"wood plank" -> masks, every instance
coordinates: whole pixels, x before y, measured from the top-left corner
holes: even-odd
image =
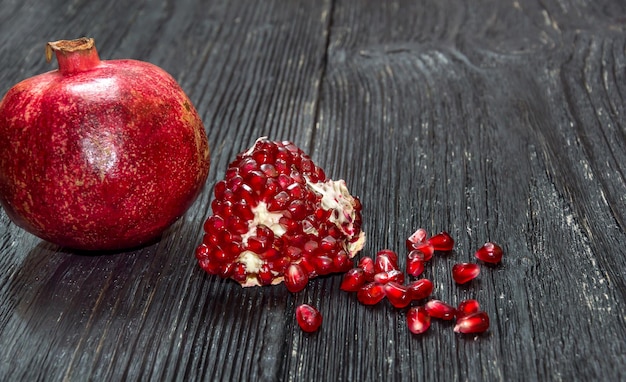
[[[110,379],[217,379],[244,380],[252,378],[274,379],[281,374],[285,332],[291,329],[292,300],[285,289],[243,290],[234,283],[209,278],[197,266],[192,254],[201,237],[202,222],[206,218],[213,182],[222,177],[228,161],[262,134],[304,142],[312,129],[328,19],[328,1],[297,5],[282,1],[256,3],[215,2],[209,6],[201,2],[183,1],[170,3],[135,2],[127,6],[115,1],[105,4],[81,2],[57,7],[52,1],[40,7],[17,5],[10,25],[3,24],[3,29],[15,28],[14,35],[3,34],[2,67],[11,68],[2,79],[2,87],[8,89],[17,79],[50,69],[43,61],[43,45],[50,39],[77,37],[77,31],[95,37],[102,58],[134,58],[150,61],[169,71],[182,84],[204,119],[212,149],[212,170],[205,192],[185,217],[176,223],[158,243],[136,251],[100,256],[80,255],[40,241],[9,224],[6,215],[2,214],[2,256],[0,268],[8,276],[0,292],[2,306],[0,342],[5,350],[0,357],[0,379],[32,380],[37,379],[97,380]],[[34,27],[40,28],[22,40],[14,39]]]
[[[134,58],[150,61],[169,71],[189,94],[205,122],[212,151],[212,168],[205,190],[189,212],[152,245],[132,251],[97,255],[72,252],[41,241],[12,225],[4,212],[0,214],[0,273],[0,380],[421,380],[626,380],[626,337],[625,136],[624,123],[626,6],[615,0],[499,1],[466,2],[449,0],[363,2],[352,0],[312,2],[268,1],[72,2],[3,1],[0,14],[0,90],[3,94],[16,81],[53,68],[43,61],[44,42],[87,35],[95,37],[102,58]],[[313,279],[305,291],[292,295],[282,287],[242,289],[234,282],[206,275],[192,257],[210,208],[212,188],[235,155],[263,135],[295,141],[334,178],[344,178],[363,204],[368,257],[384,247],[398,250],[404,265],[404,239],[420,226],[434,233],[446,229],[457,240],[454,253],[434,258],[424,274],[436,283],[434,296],[454,304],[466,298],[477,298],[492,318],[491,330],[482,336],[458,336],[451,323],[435,321],[426,335],[412,336],[406,328],[405,312],[384,304],[364,308],[353,295],[339,290],[341,275]],[[465,288],[455,285],[449,273],[453,263],[473,260],[473,251],[489,239],[501,243],[506,253],[502,266],[483,267],[481,277]],[[325,325],[315,334],[301,333],[293,318],[294,307],[309,302],[322,310]]]
[[[378,248],[402,248],[402,241],[418,226],[433,232],[449,230],[458,241],[453,258],[436,259],[428,276],[437,282],[435,296],[456,304],[463,298],[477,298],[492,317],[491,335],[474,340],[455,337],[448,325],[435,325],[430,334],[418,340],[401,336],[404,315],[381,309],[355,308],[354,318],[362,329],[333,330],[334,340],[344,344],[358,368],[340,369],[340,380],[409,378],[431,380],[620,379],[625,358],[624,293],[624,232],[622,218],[624,143],[618,108],[623,104],[616,79],[623,75],[623,48],[623,30],[606,8],[570,3],[571,9],[547,9],[536,3],[481,3],[474,6],[459,6],[458,2],[386,2],[365,7],[354,1],[338,1],[333,14],[326,75],[321,99],[319,124],[316,133],[316,154],[336,172],[347,178],[364,201],[364,224],[370,235],[364,254],[372,256]],[[507,256],[503,267],[484,269],[480,281],[470,288],[459,288],[450,280],[449,269],[454,261],[472,261],[472,252],[488,239],[503,243]],[[312,378],[318,370],[306,360],[302,370],[313,370],[303,378]],[[342,321],[335,307],[331,321]],[[319,288],[333,290],[330,282]]]

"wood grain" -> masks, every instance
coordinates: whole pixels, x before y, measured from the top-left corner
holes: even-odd
[[[270,1],[125,1],[106,2],[0,2],[0,89],[3,93],[19,80],[53,68],[44,62],[44,42],[87,35],[94,37],[102,58],[135,58],[161,65],[181,83],[203,117],[212,149],[212,168],[205,190],[190,211],[153,244],[133,251],[105,254],[76,253],[44,242],[16,228],[2,211],[0,225],[0,380],[331,380],[335,381],[424,380],[626,380],[626,149],[625,110],[626,80],[626,6],[618,1],[383,1],[328,0],[316,2]],[[482,336],[456,336],[450,323],[435,321],[427,334],[415,337],[407,331],[405,312],[384,304],[366,308],[352,295],[339,290],[341,275],[317,278],[302,293],[290,294],[284,287],[242,289],[236,283],[203,274],[192,257],[210,206],[212,188],[235,155],[261,136],[295,141],[335,178],[343,178],[364,204],[363,219],[368,241],[362,255],[374,256],[377,250],[391,247],[403,254],[404,240],[417,228],[450,232],[456,241],[455,252],[434,258],[424,275],[435,282],[434,297],[453,303],[476,297],[491,317],[491,329]],[[502,266],[483,267],[480,278],[467,287],[456,286],[449,273],[454,262],[473,261],[473,252],[489,239],[501,243],[506,253]],[[302,302],[316,305],[325,317],[321,331],[311,334],[302,333],[294,322],[294,307]]]

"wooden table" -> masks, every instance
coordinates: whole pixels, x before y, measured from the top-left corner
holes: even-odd
[[[0,380],[195,380],[376,381],[405,380],[475,381],[590,380],[626,380],[626,44],[626,5],[618,0],[478,1],[443,0],[403,1],[115,1],[5,1],[0,2],[0,93],[26,77],[57,68],[44,60],[45,41],[93,36],[103,59],[134,58],[160,65],[178,80],[196,106],[204,122],[212,151],[211,171],[203,193],[189,211],[154,244],[137,250],[105,255],[84,255],[44,242],[14,226],[3,211],[0,218]],[[434,297],[453,303],[476,297],[491,317],[491,328],[481,336],[455,335],[452,322],[434,321],[428,333],[415,337],[406,329],[406,312],[382,303],[370,308],[359,304],[354,295],[340,290],[341,274],[314,279],[305,291],[291,295],[283,286],[241,289],[235,282],[207,275],[196,264],[193,251],[201,239],[203,221],[211,214],[212,189],[236,154],[262,136],[295,142],[333,177],[346,179],[352,192],[361,198],[367,243],[360,256],[374,256],[378,249],[393,248],[404,256],[404,240],[419,226],[433,233],[446,230],[457,240],[454,253],[433,258],[424,275],[435,282]],[[449,273],[453,263],[474,260],[472,253],[488,239],[501,243],[506,253],[501,267],[484,267],[478,280],[466,287],[456,286]],[[320,308],[325,323],[316,334],[305,334],[295,325],[294,308],[304,302]]]

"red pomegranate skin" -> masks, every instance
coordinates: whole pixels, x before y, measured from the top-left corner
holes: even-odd
[[[135,60],[100,60],[94,46],[76,51],[55,48],[59,69],[26,79],[10,89],[0,103],[0,200],[8,216],[19,226],[43,239],[65,247],[84,250],[116,250],[140,246],[155,239],[187,210],[199,194],[207,178],[209,167],[209,147],[201,119],[187,96],[171,76],[155,65]],[[75,45],[81,40],[69,40]]]

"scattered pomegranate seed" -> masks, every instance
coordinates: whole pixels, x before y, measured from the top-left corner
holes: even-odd
[[[398,261],[397,256],[394,252],[386,250],[378,252],[374,260],[375,270],[376,273],[385,272],[398,269]]]
[[[427,279],[423,278],[410,283],[407,287],[408,292],[411,300],[420,300],[424,299],[428,297],[432,294],[433,289],[433,285],[431,281]]]
[[[463,317],[480,311],[480,306],[478,301],[474,299],[469,299],[461,302],[457,308],[457,318]]]
[[[408,260],[419,260],[424,262],[428,261],[425,254],[422,252],[418,250],[412,250],[408,252],[407,257]]]
[[[411,300],[410,295],[408,292],[408,288],[396,282],[392,281],[384,285],[384,289],[386,297],[393,306],[397,308],[402,308],[406,307],[410,304]]]
[[[429,329],[431,320],[429,315],[424,307],[421,306],[417,307],[412,307],[408,310],[407,315],[407,321],[408,327],[411,332],[415,334],[421,334],[425,332]]]
[[[480,272],[480,268],[478,264],[472,263],[460,263],[454,265],[452,269],[452,275],[455,282],[459,284],[463,284],[467,283],[472,280],[478,276]]]
[[[475,256],[477,259],[487,263],[497,264],[501,261],[503,254],[502,248],[498,245],[492,242],[487,242],[479,249],[475,252]]]
[[[436,235],[435,235],[428,239],[428,243],[430,243],[436,251],[451,251],[454,246],[454,241],[448,233],[444,231]]]
[[[401,271],[394,269],[386,272],[379,272],[374,275],[374,281],[378,283],[383,284],[393,281],[393,282],[402,283],[404,282],[404,275]]]
[[[433,285],[430,280],[423,278],[404,286],[404,273],[399,270],[397,254],[390,249],[378,251],[375,258],[363,257],[356,268],[349,270],[342,282],[341,289],[347,291],[357,291],[357,300],[366,305],[374,305],[386,297],[392,306],[400,309],[408,307],[412,302],[427,299],[433,293]],[[431,299],[423,305],[411,307],[407,312],[407,322],[410,332],[417,334],[424,333],[430,327],[431,319],[456,320],[454,331],[460,333],[483,333],[489,328],[489,318],[487,313],[480,310],[480,305],[476,299],[462,300],[456,308],[440,300]],[[452,251],[455,242],[446,231],[429,238],[424,229],[419,229],[407,239],[407,274],[417,277],[424,271],[425,263],[431,259],[434,251]],[[456,263],[451,270],[455,283],[464,284],[476,278],[480,273],[480,266],[476,263]],[[495,263],[500,262],[502,255],[502,249],[494,243],[488,242],[476,252],[476,258],[484,262]],[[206,248],[197,251],[197,259],[205,258]],[[220,226],[221,221],[213,221],[207,224]],[[317,256],[323,259],[323,254]],[[239,270],[234,270],[236,275]]]
[[[425,266],[424,261],[416,257],[412,258],[407,259],[407,273],[412,276],[416,277],[420,276],[423,272],[425,268]]]
[[[424,256],[424,261],[429,261],[432,257],[434,253],[435,249],[434,249],[433,245],[427,242],[422,242],[424,243],[420,243],[412,244],[410,248],[409,249],[410,252],[417,251],[423,254]]]
[[[456,322],[454,329],[455,332],[468,334],[469,333],[481,333],[486,331],[489,327],[489,318],[486,312],[481,311],[466,316],[460,317]]]
[[[417,229],[412,235],[410,235],[406,242],[406,246],[409,251],[412,249],[415,244],[419,244],[424,242],[428,238],[428,234],[426,230],[422,228]]]
[[[423,228],[419,228],[406,240],[412,243],[417,243],[424,242],[428,237],[428,232]]]
[[[318,330],[322,323],[322,316],[318,310],[311,306],[306,304],[301,304],[296,309],[296,320],[299,325],[304,332],[314,332]]]
[[[349,292],[355,292],[359,290],[361,286],[363,286],[367,280],[366,281],[366,276],[364,272],[361,268],[353,268],[345,273],[341,284],[340,289]]]
[[[388,257],[391,262],[396,265],[398,264],[398,256],[396,252],[389,249],[384,249],[377,252],[376,257],[383,255]]]
[[[453,319],[456,315],[456,309],[452,306],[440,300],[433,299],[427,302],[424,307],[430,316],[436,318],[445,320],[449,320]]]
[[[381,301],[385,296],[385,291],[383,285],[373,282],[371,282],[361,287],[357,292],[357,298],[362,304],[367,305],[374,305]]]
[[[363,270],[365,277],[367,281],[373,281],[375,273],[376,273],[375,268],[374,261],[372,258],[365,256],[360,259],[357,265],[357,268],[359,268]]]
[[[309,276],[307,274],[299,264],[292,264],[286,269],[284,277],[284,281],[285,285],[290,292],[295,293],[303,290],[306,286],[309,280]]]
[[[385,296],[385,289],[382,284],[372,282],[362,286],[356,293],[356,297],[359,302],[364,305],[375,305],[379,303]]]

